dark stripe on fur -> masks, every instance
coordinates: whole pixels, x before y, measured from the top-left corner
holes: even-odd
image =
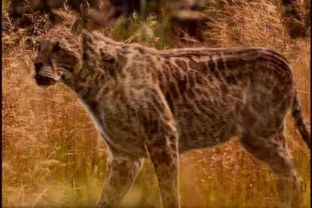
[[[311,139],[310,134],[307,129],[307,127],[304,122],[304,120],[302,114],[301,108],[299,104],[298,97],[297,99],[297,94],[296,94],[293,101],[292,108],[292,115],[294,119],[296,127],[297,127],[303,139],[311,150]]]

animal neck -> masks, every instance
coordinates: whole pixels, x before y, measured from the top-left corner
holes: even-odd
[[[84,66],[80,69],[80,73],[73,77],[64,81],[64,83],[80,97],[83,98],[94,97],[97,95],[101,88],[105,83],[106,77],[104,71],[97,70],[93,68],[89,68]]]
[[[84,99],[89,99],[97,97],[104,88],[107,89],[106,86],[113,82],[111,82],[112,79],[115,84],[122,72],[122,61],[119,57],[125,57],[116,52],[122,53],[125,51],[122,48],[124,44],[116,42],[110,39],[105,37],[98,33],[86,33],[82,35],[83,60],[83,64],[80,70],[73,76],[69,79],[63,82],[69,87],[80,97]]]

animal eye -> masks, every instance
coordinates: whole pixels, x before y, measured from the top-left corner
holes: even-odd
[[[56,52],[60,51],[61,48],[59,43],[58,42],[53,46],[52,51],[52,52]]]

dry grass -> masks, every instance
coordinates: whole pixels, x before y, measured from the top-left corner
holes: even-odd
[[[3,34],[3,111],[3,140],[2,185],[3,207],[93,207],[99,196],[102,184],[105,179],[106,148],[87,115],[78,103],[74,95],[62,85],[45,90],[38,89],[32,78],[32,65],[35,54],[34,43],[39,36],[28,36],[26,31],[19,30]],[[181,193],[182,207],[243,208],[268,207],[275,198],[274,176],[266,166],[252,157],[239,145],[235,138],[229,143],[202,151],[191,152],[181,157]],[[290,40],[281,24],[279,10],[277,6],[269,1],[256,1],[238,0],[235,4],[230,1],[216,1],[207,8],[207,12],[213,21],[207,22],[207,30],[205,34],[205,45],[212,47],[249,46],[264,46],[272,48],[286,55],[290,62],[296,82],[305,118],[310,119],[310,39]],[[160,48],[170,48],[175,42],[167,33],[166,19],[159,23],[152,16],[144,22],[134,15],[131,28],[126,31],[117,23],[112,26],[112,36],[116,39],[128,42],[140,42],[145,45]],[[150,162],[146,162],[145,167],[130,192],[123,201],[123,207],[159,207],[157,184]],[[304,198],[304,208],[310,207],[310,155],[308,150],[293,125],[292,120],[288,118],[286,131],[287,139],[299,171],[308,188]]]

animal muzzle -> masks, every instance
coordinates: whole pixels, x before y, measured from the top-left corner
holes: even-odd
[[[34,77],[36,81],[36,82],[39,86],[46,87],[54,84],[59,80],[59,76],[57,75],[56,74],[51,67],[47,67],[39,66],[35,64],[36,73]]]
[[[36,74],[38,75],[35,75],[36,83],[40,86],[48,86],[52,85],[56,83],[56,79],[55,81],[53,78],[45,76],[40,75]]]

